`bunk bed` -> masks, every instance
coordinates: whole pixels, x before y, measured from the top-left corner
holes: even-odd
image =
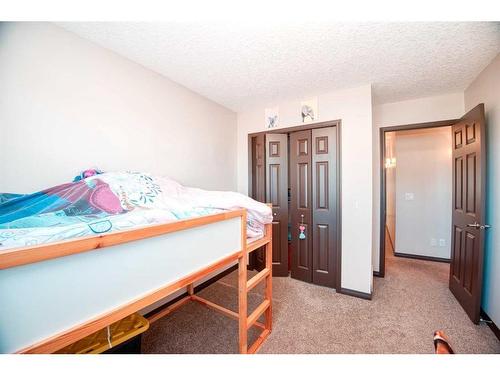
[[[246,234],[246,210],[233,210],[226,212],[124,231],[30,247],[0,251],[0,352],[31,353],[52,353],[129,315],[155,303],[184,288],[188,290],[188,296],[149,317],[154,321],[170,313],[189,301],[197,302],[239,321],[239,353],[255,353],[272,330],[272,239],[271,224],[266,224],[264,237],[248,242]],[[196,281],[227,267],[238,262],[238,290],[239,310],[234,312],[196,295],[193,286]],[[249,254],[260,247],[266,247],[266,268],[247,281],[247,262]],[[262,281],[266,282],[264,301],[249,315],[247,311],[247,293]],[[250,347],[247,343],[247,330],[253,326],[260,328],[262,332]],[[265,318],[263,324],[257,321],[262,314]]]
[[[255,353],[272,330],[272,245],[271,210],[261,204],[236,193],[211,192],[183,187],[169,180],[161,182],[154,204],[170,205],[174,209],[155,211],[153,207],[140,208],[153,200],[147,199],[126,211],[136,191],[151,199],[149,187],[156,187],[152,178],[145,174],[104,174],[78,182],[63,185],[30,195],[4,195],[0,212],[2,240],[0,244],[0,353],[52,353],[147,307],[155,306],[169,296],[187,290],[187,296],[163,309],[156,309],[149,318],[152,323],[190,301],[198,303],[239,321],[239,353]],[[194,294],[195,283],[226,269],[238,263],[238,311],[232,311]],[[249,253],[261,247],[265,247],[266,267],[248,281],[247,264]],[[249,315],[246,294],[261,282],[266,282],[264,301]],[[117,179],[121,186],[134,180],[127,194],[101,194]],[[110,208],[109,202],[124,195],[129,197],[125,204],[117,203],[113,213],[98,211],[96,207]],[[248,330],[254,326],[261,328],[261,333],[252,345],[248,345]],[[155,220],[163,220],[166,214],[182,217],[176,220],[154,221],[145,214],[162,212]],[[114,224],[112,230],[105,228],[106,232],[95,232],[94,222]],[[90,211],[92,215],[80,216],[74,214]],[[143,220],[140,226],[133,217]],[[257,320],[264,315],[264,324]],[[198,207],[193,204],[198,198]]]

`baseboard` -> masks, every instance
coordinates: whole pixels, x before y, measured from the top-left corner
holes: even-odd
[[[349,289],[345,288],[340,288],[340,293],[343,294],[359,298],[367,300],[371,300],[372,298],[372,293],[366,293]]]
[[[446,263],[450,263],[450,259],[437,257],[425,256],[412,254],[408,254],[404,253],[394,252],[394,256],[399,257],[414,259],[422,260],[439,262]]]
[[[385,276],[381,274],[380,271],[373,271],[373,276],[382,278]]]
[[[197,293],[201,291],[227,275],[233,271],[237,270],[238,266],[237,263],[229,268],[207,280],[194,288],[194,292]],[[144,316],[147,318],[153,315],[158,312],[163,310],[167,307],[188,296],[188,292],[186,292],[171,300],[149,312]]]
[[[481,308],[480,314],[483,319],[492,322],[487,324],[492,331],[500,342],[500,330],[488,315]]]

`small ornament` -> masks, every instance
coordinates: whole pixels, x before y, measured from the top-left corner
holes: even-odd
[[[300,234],[299,235],[299,240],[300,238],[302,240],[306,238],[304,231],[305,231],[305,226],[303,225],[299,225]]]
[[[300,232],[299,235],[299,239],[301,239],[302,240],[306,238],[305,231],[305,226],[303,220],[304,222],[304,216],[302,213],[301,218],[301,223],[299,224],[299,228]]]

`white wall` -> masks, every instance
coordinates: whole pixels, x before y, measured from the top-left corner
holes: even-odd
[[[0,192],[31,192],[70,180],[83,169],[94,165],[106,170],[137,170],[168,175],[185,184],[212,189],[236,189],[236,114],[229,110],[133,62],[49,23],[0,23]]]
[[[396,235],[396,227],[395,229],[396,221],[396,168],[392,167],[386,169],[386,225],[391,241],[394,246]],[[386,158],[395,158],[395,132],[387,132],[386,135],[386,153],[385,151]]]
[[[396,204],[396,217],[395,252],[397,253],[449,259],[451,251],[450,243],[451,235],[452,189],[451,126],[441,128],[425,129],[410,131],[399,131],[395,133],[395,155],[397,162],[395,170]]]
[[[318,121],[336,120],[341,118],[342,186],[342,287],[366,293],[370,293],[372,289],[372,270],[371,255],[372,241],[371,237],[372,229],[372,106],[371,85],[327,93],[318,96],[319,117]],[[253,132],[264,131],[264,106],[238,114],[238,191],[248,193],[248,134]],[[285,127],[301,125],[300,106],[300,100],[308,98],[295,98],[297,99],[279,103],[270,103],[265,107],[279,106],[280,118],[280,127]]]
[[[464,113],[464,97],[462,92],[458,93],[452,93],[445,95],[435,96],[378,105],[373,107],[373,152],[374,156],[373,169],[373,224],[373,263],[375,272],[379,270],[380,212],[380,141],[379,132],[381,127],[403,125],[444,120],[460,118]]]
[[[499,290],[500,284],[500,192],[498,184],[500,180],[500,65],[500,53],[470,85],[465,91],[465,109],[469,110],[481,103],[485,104],[487,131],[487,200],[486,223],[493,226],[486,233],[485,262],[483,295],[482,308],[496,324],[500,327],[500,294]]]

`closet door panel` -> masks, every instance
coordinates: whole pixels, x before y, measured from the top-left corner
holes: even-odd
[[[258,134],[251,137],[251,142],[248,147],[251,147],[251,175],[250,173],[251,182],[250,186],[251,190],[250,196],[259,202],[266,203],[266,188],[265,179],[266,169],[265,146],[265,134]],[[256,250],[250,255],[248,269],[255,269],[259,271],[265,268],[265,252],[263,247]]]
[[[288,276],[288,240],[287,236],[288,224],[288,193],[287,189],[288,183],[288,138],[287,134],[266,134],[266,193],[267,201],[272,204],[273,216],[273,276]]]
[[[312,130],[312,224],[312,239],[313,245],[312,268],[312,283],[330,287],[336,287],[336,282],[337,236],[336,230],[337,226],[337,172],[337,127],[328,127]]]
[[[266,201],[265,192],[265,138],[264,134],[259,134],[252,137],[251,143],[252,151],[252,176],[251,174],[252,181],[251,186],[252,188],[251,197],[256,200],[263,203]]]
[[[307,130],[290,133],[290,187],[291,199],[290,203],[291,219],[292,263],[291,268],[291,277],[308,282],[312,282],[312,248],[311,225],[311,204],[312,200],[311,189],[311,130]],[[304,225],[304,229],[305,238],[299,238],[300,231],[299,226]]]

